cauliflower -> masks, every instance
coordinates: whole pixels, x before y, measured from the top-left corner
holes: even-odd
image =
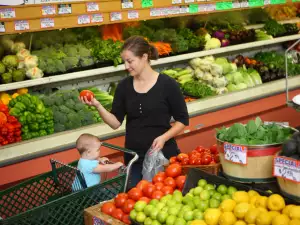
[[[26,75],[28,78],[33,79],[42,78],[43,76],[44,75],[42,69],[41,71],[38,67],[34,67],[26,71]]]
[[[212,63],[216,60],[215,59],[213,56],[208,56],[204,57],[204,60],[209,61]]]
[[[30,55],[30,56],[25,57],[24,62],[26,69],[30,69],[34,67],[37,67],[38,63],[38,58],[39,57],[35,56]]]
[[[196,68],[198,69],[195,69],[195,74],[196,78],[201,79],[203,78],[204,74],[204,73],[200,68]]]
[[[223,70],[222,66],[221,66],[217,64],[211,64],[211,68],[210,71],[213,76],[218,77],[222,75],[223,71]]]
[[[215,38],[212,38],[206,42],[205,49],[206,50],[214,49],[219,48],[221,47],[221,43],[219,39]]]
[[[229,90],[225,87],[220,87],[222,88],[218,88],[217,87],[216,92],[218,95],[227,93],[228,91]]]
[[[206,33],[204,37],[206,42],[207,42],[211,39],[211,35],[208,33]]]
[[[203,77],[202,78],[203,80],[210,84],[211,84],[213,80],[213,76],[208,72],[205,72]]]
[[[24,49],[20,50],[17,54],[17,56],[20,61],[24,60],[27,56],[30,56],[30,51],[26,49]]]
[[[224,76],[222,77],[215,77],[212,82],[213,86],[217,88],[221,88],[226,86],[227,85],[227,81],[225,77]]]
[[[17,56],[13,55],[6,55],[2,60],[2,62],[6,67],[10,69],[15,68],[17,68],[18,64],[18,60]]]
[[[189,64],[190,64],[193,69],[194,69],[198,68],[201,63],[201,59],[199,58],[195,58],[191,60],[190,60]]]
[[[23,49],[27,48],[26,47],[24,43],[22,42],[15,42],[12,47],[12,52],[16,54],[17,53]]]
[[[208,63],[202,64],[198,67],[203,71],[207,71],[206,72],[210,71],[211,67],[211,63],[208,62],[210,61],[205,61]]]

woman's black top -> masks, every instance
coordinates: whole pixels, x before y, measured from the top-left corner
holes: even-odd
[[[128,77],[122,80],[117,87],[115,94],[111,112],[116,116],[120,123],[122,123],[126,115],[126,124],[125,147],[135,151],[140,157],[139,161],[143,160],[146,153],[151,146],[155,138],[161,135],[170,129],[171,127],[170,123],[171,117],[185,125],[189,125],[189,116],[187,111],[187,107],[180,89],[178,83],[173,79],[164,74],[160,74],[154,86],[146,93],[139,93],[135,91],[133,84],[133,77]],[[163,151],[164,155],[169,159],[168,155],[176,155],[178,152],[172,154],[172,151],[176,151],[178,149],[175,141],[173,138],[166,142]]]

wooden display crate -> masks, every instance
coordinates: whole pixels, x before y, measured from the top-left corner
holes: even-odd
[[[102,202],[102,203],[96,205],[88,208],[84,210],[84,217],[85,225],[127,225],[121,221],[114,218],[108,215],[101,212],[101,206],[106,202]],[[114,200],[109,200],[112,201]]]

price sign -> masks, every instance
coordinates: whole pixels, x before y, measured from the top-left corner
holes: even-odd
[[[286,0],[270,0],[270,3],[275,5],[276,4],[286,4]]]
[[[133,8],[133,1],[131,0],[122,0],[121,5],[123,10],[124,9]]]
[[[180,14],[180,7],[178,6],[172,6],[174,7],[169,7],[168,10],[169,10],[169,14],[172,15]]]
[[[230,2],[217,2],[216,5],[216,10],[228,10],[233,8],[233,4],[230,0]]]
[[[99,7],[98,3],[93,2],[90,2],[86,3],[87,12],[92,12],[99,11]]]
[[[206,2],[206,0],[197,0],[197,2]]]
[[[206,10],[207,5],[205,4],[200,4],[198,8],[198,11],[201,12],[205,12]]]
[[[81,25],[83,24],[87,24],[91,23],[91,19],[89,15],[81,15],[79,16],[78,17],[78,24]]]
[[[240,3],[240,7],[243,8],[248,8],[249,6],[249,5],[248,1],[243,1]]]
[[[275,124],[281,126],[289,126],[289,122],[280,122],[268,121],[264,121],[264,125],[270,125]]]
[[[51,15],[55,15],[56,13],[56,9],[54,5],[45,5],[43,6],[42,7],[42,15],[44,16]]]
[[[224,150],[225,160],[238,164],[247,165],[247,147],[243,146],[241,146],[229,143],[224,143]]]
[[[172,4],[181,4],[182,2],[182,0],[172,0]]]
[[[54,27],[54,19],[52,18],[42,18],[41,21],[41,28],[50,28]]]
[[[6,31],[5,29],[5,25],[4,22],[0,22],[0,32],[2,33]]]
[[[233,3],[233,7],[234,9],[242,7],[241,6],[239,1],[234,1]]]
[[[11,18],[15,18],[16,16],[15,9],[11,8],[3,8],[5,9],[0,9],[0,18],[4,19]]]
[[[264,0],[264,5],[270,5],[270,0]]]
[[[280,156],[276,156],[275,158],[274,156],[273,169],[273,175],[277,177],[281,177],[285,179],[290,180],[294,182],[300,183],[300,161],[290,158]]]
[[[189,5],[189,13],[198,13],[198,5],[196,4],[193,4]]]
[[[142,9],[143,8],[153,7],[153,0],[141,0]]]
[[[102,14],[94,14],[92,15],[91,16],[91,23],[99,23],[104,21],[103,16]]]
[[[180,6],[180,13],[183,14],[189,13],[189,7],[187,6]]]
[[[59,4],[58,7],[58,14],[70,14],[72,13],[72,9],[71,4]]]
[[[138,19],[139,17],[139,12],[135,10],[130,10],[132,11],[128,11],[128,19]]]
[[[264,0],[249,0],[249,6],[252,7],[260,7],[264,5]]]
[[[26,20],[18,20],[20,21],[15,21],[15,31],[18,31],[29,30],[29,22]]]
[[[111,12],[110,15],[110,20],[113,21],[117,21],[122,20],[122,16],[121,12]]]
[[[186,4],[195,2],[195,0],[185,0],[185,2]]]
[[[215,11],[216,9],[216,4],[207,4],[206,7],[206,11]]]

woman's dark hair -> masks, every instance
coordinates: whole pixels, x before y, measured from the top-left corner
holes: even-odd
[[[149,43],[144,37],[140,36],[132,36],[126,40],[122,48],[122,51],[127,50],[131,51],[134,55],[138,57],[142,57],[145,54],[149,55],[148,56],[148,60],[154,60],[158,59],[158,52],[156,48],[152,45],[149,44]]]

